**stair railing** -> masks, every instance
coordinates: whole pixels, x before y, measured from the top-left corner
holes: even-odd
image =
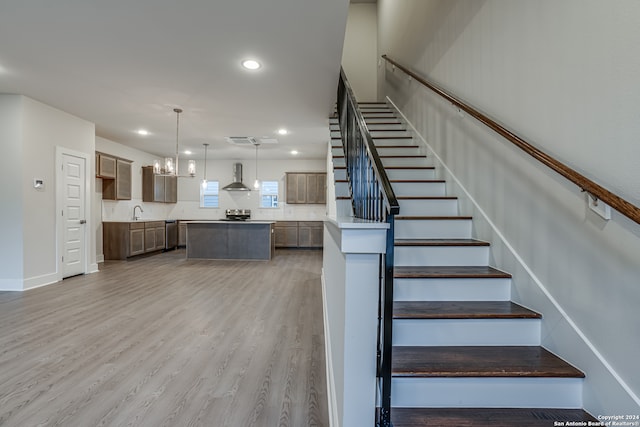
[[[382,58],[417,81],[491,129],[524,151],[537,160],[576,185],[590,196],[596,204],[599,200],[610,206],[640,225],[640,208],[596,183],[533,145],[471,106],[465,103],[436,85],[403,66],[386,55],[382,55]]]
[[[381,427],[391,426],[390,414],[391,408],[391,381],[393,289],[394,241],[394,218],[399,212],[399,205],[362,114],[343,70],[341,69],[338,90],[337,108],[340,127],[353,209],[355,217],[361,219],[388,223],[389,227],[387,232],[386,253],[381,255],[380,268],[378,319],[377,374],[380,392],[380,408],[376,424]]]

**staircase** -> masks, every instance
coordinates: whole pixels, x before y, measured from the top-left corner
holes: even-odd
[[[400,205],[400,215],[395,217],[395,242],[392,389],[392,422],[395,427],[422,426],[552,426],[554,421],[597,421],[581,409],[583,373],[541,346],[541,315],[510,301],[511,275],[490,266],[490,243],[473,239],[471,217],[460,214],[457,198],[447,195],[446,182],[437,178],[437,170],[426,155],[426,148],[416,143],[404,125],[385,103],[363,103],[359,105]],[[332,149],[338,216],[348,213],[351,202],[338,120],[331,118]]]

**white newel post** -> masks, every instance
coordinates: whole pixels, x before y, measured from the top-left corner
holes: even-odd
[[[323,272],[322,276],[325,347],[327,363],[327,381],[330,427],[369,427],[375,425],[376,391],[376,343],[380,262],[380,254],[385,253],[387,224],[347,218],[347,219],[326,219],[324,231]]]

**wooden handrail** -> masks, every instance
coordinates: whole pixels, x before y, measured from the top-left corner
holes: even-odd
[[[587,192],[593,199],[602,201],[640,225],[640,208],[608,190],[561,162],[539,149],[469,105],[393,60],[386,55],[381,55],[384,59],[417,81],[490,128],[497,133],[542,163],[578,186],[582,191]]]

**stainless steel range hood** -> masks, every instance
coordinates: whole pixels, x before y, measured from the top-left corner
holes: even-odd
[[[223,190],[232,191],[251,191],[251,189],[242,183],[242,163],[235,163],[233,166],[233,182],[230,184],[222,188]]]

